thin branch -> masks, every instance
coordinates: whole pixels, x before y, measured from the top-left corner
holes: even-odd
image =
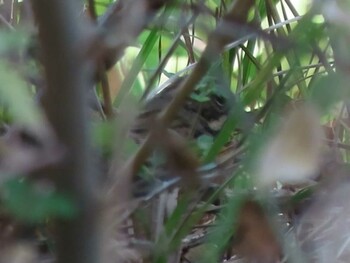
[[[93,20],[94,21],[98,20],[97,19],[97,14],[95,5],[95,1],[93,0],[88,0],[88,8],[89,14]]]
[[[103,100],[103,111],[106,116],[108,119],[112,119],[114,117],[114,113],[111,95],[109,82],[108,79],[107,74],[105,70],[101,70],[103,69],[102,65],[99,73],[100,77],[101,85]]]
[[[6,20],[3,16],[3,15],[0,14],[0,24],[1,24],[5,25],[8,29],[13,30],[14,30],[14,27],[8,22]]]
[[[181,35],[182,35],[187,31],[188,31],[187,27],[193,22],[196,17],[196,14],[189,19],[176,36],[172,44],[168,50],[164,57],[159,64],[159,65],[156,70],[150,78],[143,94],[141,98],[141,101],[145,99],[149,94],[151,90],[152,86],[166,65],[166,64],[175,51],[179,44]]]
[[[233,48],[239,45],[243,44],[247,41],[257,36],[263,36],[262,32],[268,33],[273,31],[284,26],[298,21],[302,19],[304,17],[300,16],[299,17],[295,17],[288,20],[282,21],[262,30],[261,32],[256,31],[256,33],[253,33],[243,37],[228,44],[225,48],[225,50],[228,50]]]
[[[163,0],[141,0],[133,1],[121,0],[114,3],[98,21],[99,29],[103,37],[101,40],[105,42],[105,51],[102,59],[105,63],[106,70],[110,69],[121,57],[123,55],[124,51],[137,37],[143,30],[151,20],[159,9],[164,6],[167,1]],[[117,40],[114,36],[118,36]],[[116,41],[111,41],[112,39]]]

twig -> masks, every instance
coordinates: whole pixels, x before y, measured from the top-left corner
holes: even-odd
[[[178,33],[169,49],[157,68],[156,70],[149,80],[144,92],[140,100],[144,100],[149,94],[151,90],[153,84],[156,80],[159,74],[161,73],[169,59],[176,49],[178,45],[181,35],[182,35],[187,31],[188,31],[187,27],[193,22],[196,16],[192,16],[182,28],[180,32]]]
[[[89,14],[94,21],[96,21],[97,17],[97,15],[95,5],[95,1],[93,0],[88,0],[88,8]]]
[[[156,13],[167,1],[163,0],[142,0],[132,1],[122,0],[114,3],[98,21],[99,29],[104,38],[101,40],[106,42],[105,51],[102,59],[104,62],[106,70],[110,69],[122,56],[126,47],[128,47],[132,41],[134,41],[147,25],[149,21],[153,18]],[[135,15],[138,14],[138,20],[132,19],[133,23],[127,23],[127,21],[131,21],[129,17]],[[110,39],[114,39],[114,36],[119,36],[117,42],[110,44]],[[123,36],[127,36],[127,39],[123,39]],[[139,9],[143,9],[143,13]]]
[[[0,14],[0,23],[1,23],[7,27],[7,28],[11,30],[15,30],[13,26],[7,21],[6,20],[3,16],[3,15]]]
[[[106,115],[108,119],[112,119],[114,117],[114,113],[111,95],[109,82],[108,79],[107,74],[105,70],[103,70],[104,66],[102,65],[99,70],[100,79],[101,83],[102,94],[103,98],[103,111],[105,115]]]

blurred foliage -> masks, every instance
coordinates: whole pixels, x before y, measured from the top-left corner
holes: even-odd
[[[210,246],[202,257],[205,262],[217,262],[237,228],[237,220],[242,203],[253,196],[257,200],[253,180],[254,162],[258,152],[285,111],[294,107],[299,101],[310,101],[318,107],[325,125],[338,132],[334,141],[347,145],[349,141],[349,125],[344,114],[349,98],[347,68],[340,63],[335,67],[335,52],[332,42],[336,38],[341,38],[342,32],[328,28],[318,6],[322,1],[299,2],[297,8],[288,0],[257,0],[255,9],[249,14],[250,23],[246,25],[227,25],[227,32],[238,35],[235,40],[227,45],[217,61],[209,61],[212,66],[190,97],[194,101],[200,103],[210,102],[212,95],[224,97],[228,108],[222,125],[215,135],[202,134],[194,138],[187,136],[189,146],[200,160],[201,168],[214,167],[226,149],[234,148],[234,160],[238,168],[222,181],[206,202],[200,202],[199,193],[184,193],[173,212],[164,219],[159,236],[154,237],[154,262],[167,262],[167,256],[176,250],[181,242],[203,216],[214,199],[219,198],[223,206],[207,239]],[[125,136],[136,116],[125,114],[135,110],[141,112],[144,105],[150,98],[143,95],[158,94],[157,87],[170,79],[191,74],[193,67],[201,56],[213,31],[234,1],[209,0],[205,1],[175,1],[171,4],[166,4],[126,50],[124,56],[109,70],[117,75],[117,82],[110,82],[109,91],[115,96],[110,98],[115,111],[115,119],[108,119],[103,112],[106,103],[102,84],[98,83],[97,107],[100,114],[93,121],[91,140],[103,160],[107,160],[103,171],[110,171],[110,164],[117,155],[118,166],[133,157],[139,146],[130,138]],[[10,23],[11,28],[0,28],[0,124],[8,125],[17,124],[26,128],[35,128],[44,124],[42,111],[39,104],[41,88],[37,80],[42,72],[40,57],[32,54],[33,40],[20,25],[22,15],[18,14],[19,19]],[[42,191],[29,181],[16,178],[5,183],[1,188],[3,206],[17,218],[30,222],[44,221],[47,217],[70,218],[75,216],[74,203],[65,194],[52,191]],[[161,150],[149,158],[146,166],[142,167],[141,178],[156,178],[155,171],[167,162]],[[85,1],[87,5],[93,3],[99,20],[118,1],[108,0]],[[303,188],[295,193],[290,200],[291,205],[299,204],[311,196],[309,188]],[[338,150],[342,159],[349,160],[348,149],[344,148]],[[259,202],[263,206],[269,201],[264,195]],[[229,198],[225,193],[227,189],[235,192]],[[171,104],[171,99],[163,105]],[[122,118],[133,119],[127,121]]]
[[[48,186],[41,185],[35,185],[24,180],[12,179],[4,184],[1,189],[2,202],[5,208],[16,216],[17,219],[30,223],[42,223],[48,218],[73,219],[77,212],[74,201],[64,195],[56,192]]]
[[[2,108],[7,110],[9,114],[4,114],[4,117],[11,116],[14,122],[33,128],[42,125],[42,118],[40,110],[34,102],[32,98],[31,85],[27,83],[23,77],[35,74],[35,69],[28,59],[27,61],[29,40],[28,36],[23,32],[4,32],[0,32],[0,57],[5,58],[0,61],[0,78],[1,82],[0,87],[0,101]]]

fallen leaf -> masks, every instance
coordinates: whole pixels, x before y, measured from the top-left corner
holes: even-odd
[[[314,176],[318,173],[321,160],[322,150],[324,143],[324,133],[319,121],[320,118],[318,113],[312,105],[305,104],[288,113],[279,126],[276,132],[271,135],[259,156],[258,161],[256,176],[257,181],[260,186],[266,186],[271,185],[277,181],[288,184],[301,183],[306,181]]]
[[[236,234],[234,237],[233,253],[237,254],[245,258],[250,262],[268,263],[277,262],[279,260],[281,253],[280,247],[273,232],[269,222],[261,206],[253,200],[247,200],[243,205],[241,209],[238,221],[238,226]]]

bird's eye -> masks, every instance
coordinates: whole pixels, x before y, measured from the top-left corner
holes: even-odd
[[[225,103],[225,99],[219,96],[215,96],[214,101],[214,103],[218,106],[223,107]]]

